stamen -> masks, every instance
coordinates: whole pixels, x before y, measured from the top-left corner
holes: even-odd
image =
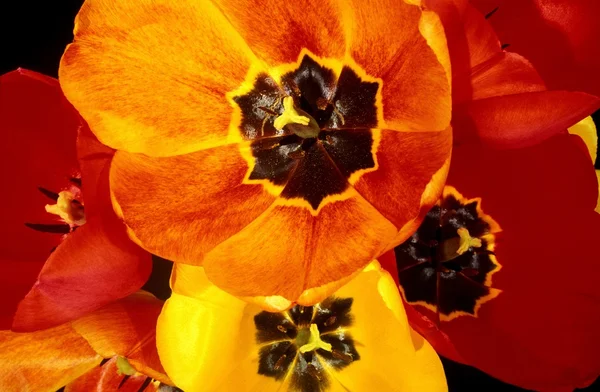
[[[310,122],[310,117],[300,115],[296,110],[294,106],[294,102],[292,97],[288,96],[283,99],[284,112],[280,116],[275,119],[274,123],[274,127],[279,130],[283,129],[285,125],[292,124],[299,124],[307,126]]]
[[[354,357],[350,354],[347,354],[341,351],[334,349],[332,351],[332,355],[336,358],[342,360],[347,363],[350,363],[354,361]]]
[[[332,345],[321,340],[320,333],[316,324],[310,324],[310,335],[308,343],[305,344],[299,348],[300,353],[304,353],[317,350],[318,349],[323,349],[330,352],[332,351]]]
[[[274,366],[274,367],[275,370],[279,370],[282,366],[284,362],[287,357],[287,354],[283,354],[277,361]]]
[[[316,381],[321,381],[322,379],[316,367],[311,363],[310,362],[307,366],[307,372],[314,378],[318,380]]]
[[[336,322],[336,317],[337,316],[333,315],[327,319],[324,323],[325,326],[328,327],[332,325]]]
[[[130,376],[136,374],[136,371],[128,361],[125,357],[119,356],[116,361],[117,371],[118,375],[125,375]]]
[[[277,325],[277,329],[283,333],[287,333],[287,329],[282,325]]]
[[[457,232],[460,237],[460,243],[459,247],[456,251],[457,255],[461,255],[467,251],[472,247],[476,247],[477,248],[482,246],[482,241],[478,238],[471,237],[469,232],[465,227],[457,229]]]
[[[76,200],[71,192],[67,191],[62,191],[58,194],[58,198],[55,205],[46,205],[45,208],[48,213],[57,215],[70,225],[75,225],[79,226],[83,225],[86,221],[83,205]]]

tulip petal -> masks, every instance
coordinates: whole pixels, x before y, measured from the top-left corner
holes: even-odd
[[[248,164],[242,156],[238,145],[230,145],[215,149],[201,151],[191,154],[165,158],[155,158],[120,151],[116,154],[111,167],[111,186],[115,202],[120,212],[137,239],[149,251],[167,259],[193,264],[201,264],[205,254],[217,245],[249,224],[267,209],[276,198],[259,184],[246,184],[244,180],[248,170]]]
[[[578,136],[564,134],[555,136],[541,144],[523,149],[497,150],[470,144],[465,144],[454,148],[452,162],[447,184],[454,187],[467,198],[482,197],[483,210],[499,223],[502,228],[507,225],[517,227],[534,212],[541,213],[552,211],[562,217],[567,217],[582,210],[594,210],[598,196],[597,181],[584,144]]]
[[[209,279],[220,287],[238,296],[281,296],[294,302],[304,290],[317,287],[345,278],[364,267],[365,263],[383,252],[396,235],[397,229],[351,188],[345,194],[348,198],[326,204],[316,216],[304,207],[289,205],[281,199],[262,215],[241,231],[219,245],[207,254],[203,264]],[[321,294],[326,296],[336,289],[335,285]],[[264,238],[270,241],[266,244]]]
[[[120,373],[117,364],[117,357],[113,357],[101,366],[95,368],[72,382],[65,387],[65,392],[113,391],[117,390],[120,392],[158,391],[156,383],[152,382],[150,377],[140,374],[128,375]]]
[[[522,94],[518,94],[495,97],[474,101],[456,109],[453,121],[453,127],[460,130],[460,134],[478,138],[484,143],[497,148],[517,148],[529,146],[541,142],[575,124],[596,110],[600,104],[600,99],[584,93],[561,91],[543,91]],[[461,141],[465,141],[465,137],[461,137]]]
[[[465,144],[455,148],[448,183],[468,198],[479,197],[486,213],[496,220],[502,229],[496,236],[495,255],[502,269],[494,276],[493,287],[502,290],[501,294],[481,306],[476,317],[458,317],[450,321],[441,321],[439,337],[429,340],[443,355],[451,352],[443,339],[449,337],[461,360],[505,381],[528,389],[541,390],[558,387],[568,388],[583,387],[600,372],[594,359],[600,344],[595,328],[599,320],[596,259],[590,256],[589,247],[579,245],[593,243],[600,233],[600,215],[593,212],[597,198],[597,180],[586,149],[580,137],[561,134],[533,147],[501,151]],[[437,315],[421,306],[414,307],[433,321]],[[429,330],[435,337],[435,330]]]
[[[450,80],[446,71],[449,63],[444,32],[435,15],[424,12],[418,7],[403,1],[381,0],[375,3],[353,0],[344,6],[344,21],[349,47],[349,54],[368,75],[383,80],[382,97],[385,125],[389,129],[429,131],[447,129],[450,119]]]
[[[336,292],[336,296],[343,298],[352,297],[353,324],[348,331],[355,343],[360,356],[359,360],[353,362],[347,367],[333,374],[347,390],[443,391],[447,389],[441,362],[432,347],[409,327],[397,287],[391,276],[380,268],[378,264],[373,264],[373,268],[368,268],[349,283]]]
[[[128,239],[124,224],[111,212],[90,221],[68,235],[60,246],[51,254],[43,268],[35,285],[19,305],[13,326],[13,330],[28,331],[46,328],[72,320],[119,298],[124,297],[138,290],[146,282],[151,270],[151,256]],[[105,167],[98,184],[99,193],[104,193],[102,199],[109,200],[108,177],[108,167]],[[106,207],[99,209],[106,211]]]
[[[452,130],[448,129],[441,132],[400,132],[381,130],[381,139],[377,148],[377,169],[363,174],[354,185],[355,189],[372,205],[397,227],[401,228],[415,220],[424,206],[427,211],[438,198],[448,168],[446,164],[449,159],[452,141]],[[438,192],[430,197],[426,195],[430,188],[437,188]],[[399,238],[396,245],[404,240]],[[437,175],[438,171],[442,174]]]
[[[340,23],[342,10],[337,0],[331,0],[321,1],[315,0],[299,2],[280,0],[270,0],[261,2],[258,10],[256,4],[252,2],[233,0],[215,0],[215,4],[223,13],[256,55],[272,66],[278,65],[282,63],[292,63],[296,61],[302,49],[307,49],[314,54],[321,57],[335,57],[340,58],[344,56],[345,42],[344,32]]]
[[[35,263],[25,269],[35,269],[34,265],[45,260],[62,239],[62,235],[40,232],[26,226],[25,223],[40,224],[60,224],[56,216],[47,213],[44,206],[54,202],[38,188],[56,193],[73,186],[69,178],[78,175],[78,168],[75,144],[80,118],[63,96],[56,80],[31,71],[20,69],[0,76],[0,128],[2,132],[0,175],[4,182],[11,185],[1,192],[2,216],[0,234],[3,239],[0,249],[0,260],[23,263]],[[17,275],[10,279],[20,279]]]
[[[85,2],[76,18],[74,43],[68,47],[62,59],[59,72],[61,84],[65,94],[76,107],[102,142],[116,149],[156,156],[167,156],[192,152],[237,141],[241,137],[235,132],[230,136],[228,131],[233,108],[224,95],[240,87],[255,58],[250,50],[225,17],[212,2],[183,0],[175,1],[139,1],[134,4],[127,1],[90,0]]]
[[[169,383],[169,379],[164,376],[164,371],[158,357],[155,340],[155,331],[156,321],[164,303],[147,292],[139,292],[116,302],[108,305],[88,315],[76,320],[72,324],[74,329],[89,342],[95,351],[106,358],[117,356],[125,357],[136,370],[155,379]]]
[[[51,329],[24,334],[7,331],[0,331],[0,386],[7,391],[27,391],[36,392],[55,391],[98,365],[102,358],[94,352],[84,339],[80,336],[68,325],[63,325]]]
[[[597,54],[600,48],[597,38],[600,34],[600,29],[594,16],[600,14],[600,3],[594,0],[507,0],[498,5],[497,1],[473,0],[472,3],[484,14],[491,12],[494,8],[499,7],[488,20],[503,43],[510,45],[505,49],[525,56],[535,66],[549,88],[581,91],[600,96],[600,79],[596,71],[600,66],[600,58]]]
[[[173,279],[173,294],[166,302],[157,323],[157,345],[161,360],[167,372],[177,385],[185,390],[219,390],[220,384],[225,384],[225,391],[228,383],[236,383],[240,378],[248,381],[246,389],[252,390],[253,383],[263,391],[276,390],[280,384],[274,379],[258,375],[258,347],[255,343],[253,315],[261,311],[257,306],[249,305],[214,286],[208,280],[202,268],[180,264],[175,264]],[[248,377],[244,372],[229,374],[243,361],[250,363],[252,377]]]

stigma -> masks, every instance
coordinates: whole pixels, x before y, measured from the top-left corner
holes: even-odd
[[[331,352],[332,350],[332,345],[323,341],[320,334],[317,324],[312,323],[310,326],[308,340],[309,341],[299,347],[299,351],[302,353],[310,352],[315,350],[322,349]],[[303,337],[301,333],[298,333],[297,341],[301,340]]]
[[[74,195],[69,191],[61,191],[58,195],[58,199],[56,200],[56,204],[49,204],[45,206],[46,212],[57,215],[68,224],[72,226],[80,226],[86,223],[86,219],[83,205],[75,199]]]
[[[462,227],[457,230],[457,234],[459,235],[460,239],[460,243],[458,248],[455,252],[459,255],[461,255],[467,251],[471,248],[478,248],[482,246],[482,242],[481,239],[472,237],[467,228]]]
[[[295,108],[292,96],[288,96],[283,99],[283,106],[284,110],[282,114],[275,119],[273,124],[276,129],[280,130],[286,127],[297,135],[303,138],[313,138],[318,136],[320,129],[318,124],[315,119],[300,109],[301,113]]]

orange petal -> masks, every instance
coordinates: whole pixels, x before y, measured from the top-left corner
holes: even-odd
[[[120,151],[116,154],[111,167],[111,186],[115,202],[126,222],[142,245],[151,252],[167,259],[193,264],[201,264],[205,254],[217,245],[239,231],[264,212],[276,197],[264,190],[261,184],[243,185],[249,166],[240,153],[240,145],[230,145],[185,155],[166,158],[155,158]]]
[[[423,207],[428,210],[437,199],[441,193],[447,170],[446,162],[449,158],[452,146],[452,130],[449,128],[441,132],[400,132],[385,130],[381,130],[381,138],[377,150],[377,170],[366,173],[354,184],[356,190],[391,222],[399,229],[412,222],[419,214]],[[433,195],[425,195],[432,189],[438,189]],[[402,242],[403,238],[397,238],[394,246]],[[436,175],[441,170],[440,174]]]
[[[98,366],[72,382],[66,386],[64,392],[79,392],[102,391],[116,391],[123,392],[158,391],[157,383],[153,383],[151,378],[145,375],[138,373],[131,376],[119,373],[117,365],[117,357],[113,357],[101,366]]]
[[[155,333],[156,321],[162,308],[162,302],[147,292],[139,292],[135,294],[106,306],[73,322],[73,328],[101,355],[106,358],[117,356],[126,357],[133,367],[140,372],[165,382],[169,382],[160,363],[156,347],[156,337]]]
[[[345,39],[343,29],[340,22],[343,10],[338,4],[338,0],[315,0],[301,1],[271,0],[261,1],[259,5],[253,1],[243,0],[215,0],[214,2],[244,39],[254,53],[272,66],[282,63],[291,63],[296,61],[302,49],[307,49],[314,54],[321,57],[343,57],[345,48]]]
[[[329,202],[322,207],[316,216],[304,207],[281,205],[290,202],[279,199],[275,205],[240,232],[218,246],[206,255],[204,266],[209,279],[226,291],[239,296],[281,296],[292,301],[297,300],[304,290],[319,287],[347,277],[362,268],[383,251],[386,245],[391,242],[398,231],[395,227],[354,191],[349,189],[345,200]],[[329,295],[340,285],[330,285],[320,293],[320,297]]]
[[[158,1],[142,0],[132,3],[126,0],[89,0],[84,3],[76,19],[74,43],[68,47],[62,59],[59,72],[61,85],[67,97],[79,111],[102,142],[114,148],[156,156],[166,156],[185,153],[232,142],[228,135],[232,107],[225,97],[225,93],[239,88],[255,58],[242,39],[212,2],[187,0],[177,1],[162,0]]]
[[[450,119],[450,82],[444,65],[448,65],[445,36],[437,17],[430,13],[423,13],[419,7],[400,0],[386,0],[378,1],[376,6],[372,3],[359,0],[351,0],[345,8],[344,22],[348,37],[350,55],[367,74],[383,81],[382,96],[385,124],[388,129],[412,130],[442,130],[448,127]]]
[[[88,343],[67,324],[54,328],[32,333],[17,333],[9,331],[0,331],[0,388],[4,391],[30,391],[34,392],[55,391],[98,365],[102,358],[92,349]]]

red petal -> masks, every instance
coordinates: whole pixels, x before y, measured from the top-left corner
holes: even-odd
[[[13,317],[17,309],[18,304],[25,296],[34,284],[41,269],[44,263],[43,261],[36,262],[6,261],[3,260],[0,265],[2,269],[0,273],[0,297],[2,301],[0,308],[0,330],[10,329],[13,322]]]
[[[516,228],[533,213],[548,214],[551,210],[553,214],[563,211],[560,216],[574,214],[582,210],[593,211],[597,202],[598,184],[589,156],[581,139],[577,136],[563,134],[554,137],[543,143],[532,147],[510,150],[496,150],[472,144],[466,144],[455,147],[447,183],[453,186],[467,198],[482,197],[482,210],[497,221],[504,230],[509,225]]]
[[[13,326],[13,330],[28,331],[46,328],[72,320],[119,298],[124,297],[137,291],[146,281],[151,271],[151,256],[132,242],[127,235],[125,226],[107,206],[109,198],[108,177],[108,163],[103,171],[98,184],[98,199],[102,201],[100,210],[104,211],[69,235],[64,241],[52,254],[46,263],[35,285],[19,306]]]
[[[45,260],[49,255],[51,250],[61,242],[61,235],[44,233],[26,227],[24,223],[56,224],[61,222],[53,215],[47,213],[44,208],[46,204],[52,204],[52,200],[43,194],[38,187],[57,193],[70,187],[70,178],[78,173],[75,145],[77,130],[80,124],[80,118],[76,111],[66,102],[56,80],[33,72],[20,69],[0,76],[0,124],[3,140],[0,146],[0,175],[5,185],[1,194],[2,215],[0,255],[1,260],[36,262]]]
[[[497,148],[516,148],[528,146],[541,142],[571,126],[592,113],[600,106],[600,99],[584,93],[560,91],[545,91],[521,94],[509,95],[478,100],[455,108],[453,126],[461,136],[461,143],[471,137],[476,137],[484,143]]]
[[[498,35],[502,43],[509,44],[507,50],[521,54],[531,61],[543,78],[549,88],[582,91],[600,96],[600,78],[597,71],[600,67],[600,40],[600,26],[597,22],[597,17],[600,13],[600,3],[596,0],[506,0],[502,2],[486,0],[472,0],[473,4],[484,13],[490,12],[499,5],[498,10],[488,19]]]
[[[596,359],[600,348],[600,338],[596,332],[600,317],[600,286],[596,283],[600,267],[595,253],[589,245],[594,243],[600,235],[600,216],[594,212],[597,194],[597,181],[592,165],[579,137],[562,134],[531,148],[503,151],[491,150],[468,145],[455,148],[448,184],[454,186],[467,198],[480,197],[483,211],[497,221],[502,229],[496,239],[496,256],[502,268],[493,278],[493,287],[503,290],[498,297],[482,305],[477,318],[465,316],[441,323],[441,330],[447,335],[462,358],[469,364],[505,381],[528,389],[543,390],[558,387],[580,387],[600,374],[600,365]],[[432,338],[431,343],[443,353],[446,347]],[[433,319],[431,312],[416,306],[419,311]]]
[[[597,360],[600,344],[597,327],[600,322],[600,289],[597,283],[597,277],[600,270],[595,253],[586,245],[595,242],[600,234],[600,215],[590,210],[589,213],[558,220],[552,214],[523,222],[522,230],[504,231],[498,241],[496,253],[502,268],[494,277],[494,287],[504,290],[497,298],[482,306],[478,318],[462,317],[442,325],[442,330],[446,332],[467,361],[495,377],[528,389],[545,390],[556,387],[582,387],[600,374],[600,364]]]

